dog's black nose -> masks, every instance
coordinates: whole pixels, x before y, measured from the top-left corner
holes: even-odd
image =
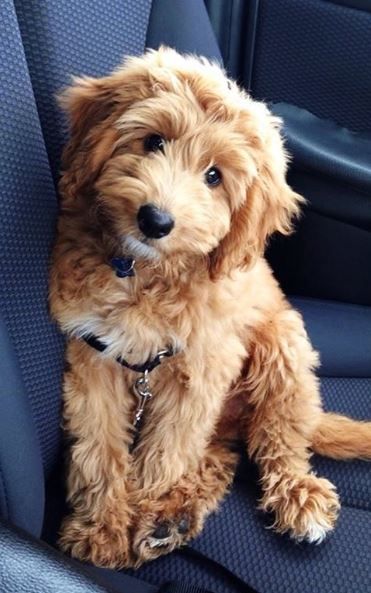
[[[169,213],[163,210],[152,204],[147,204],[140,207],[137,216],[137,220],[139,228],[146,237],[151,238],[158,239],[169,234],[174,226],[174,220]]]

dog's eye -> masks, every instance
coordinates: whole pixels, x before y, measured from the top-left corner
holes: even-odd
[[[148,136],[147,136],[144,141],[144,147],[147,152],[151,152],[164,151],[165,141],[165,139],[161,136],[157,134],[152,134]]]
[[[214,187],[220,184],[222,180],[222,175],[220,171],[217,167],[211,167],[205,174],[205,180],[208,185]]]

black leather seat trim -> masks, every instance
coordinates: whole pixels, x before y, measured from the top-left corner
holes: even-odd
[[[291,104],[281,102],[272,104],[272,111],[277,115],[283,118],[285,125],[285,134],[289,151],[295,155],[295,163],[343,181],[345,183],[367,193],[371,192],[371,134],[365,133],[356,133],[344,128],[329,120],[320,119],[308,111]]]
[[[346,7],[359,10],[371,12],[371,4],[369,0],[326,0],[328,1],[335,4],[340,5],[346,6]]]

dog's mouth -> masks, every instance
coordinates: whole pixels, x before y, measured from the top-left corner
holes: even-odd
[[[158,260],[160,257],[160,253],[157,248],[150,244],[151,240],[145,237],[141,239],[136,238],[132,235],[125,235],[122,239],[122,243],[125,253],[130,255],[137,259],[154,260]]]

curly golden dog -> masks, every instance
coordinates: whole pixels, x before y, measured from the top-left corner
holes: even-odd
[[[81,78],[63,93],[61,101],[70,118],[71,138],[64,153],[59,226],[52,264],[50,298],[52,313],[68,337],[67,366],[64,382],[64,424],[71,441],[68,470],[68,497],[71,513],[63,522],[60,545],[75,557],[108,567],[136,566],[180,546],[199,533],[208,514],[216,509],[231,483],[238,457],[234,443],[242,441],[260,470],[262,493],[260,507],[274,514],[274,529],[297,540],[320,542],[333,527],[340,507],[334,485],[310,472],[311,450],[339,459],[371,456],[371,422],[361,423],[322,411],[318,383],[314,372],[319,360],[307,337],[301,316],[288,304],[263,256],[266,240],[273,232],[289,233],[303,201],[285,182],[287,160],[280,135],[280,121],[271,115],[265,105],[251,99],[213,63],[163,48],[138,58],[128,58],[122,67],[103,79]]]

